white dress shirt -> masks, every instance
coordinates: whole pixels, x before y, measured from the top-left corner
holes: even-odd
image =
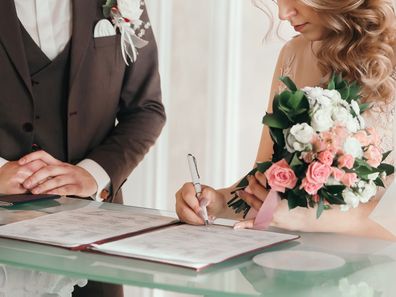
[[[65,47],[71,37],[72,31],[72,4],[70,0],[14,0],[18,18],[26,30],[35,42],[50,60],[55,59]],[[99,164],[94,161],[86,158],[76,165],[88,171],[94,178],[98,186],[98,191],[92,198],[101,201],[100,194],[104,189],[108,189],[110,182],[110,178],[106,172]],[[9,161],[0,157],[0,167]]]

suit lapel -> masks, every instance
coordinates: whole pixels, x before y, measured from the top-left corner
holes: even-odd
[[[15,5],[13,0],[0,0],[0,40],[4,47],[10,59],[18,73],[20,77],[31,94],[32,94],[31,85],[31,81],[22,38],[20,25],[19,20],[16,13]]]
[[[73,0],[73,19],[72,40],[71,57],[70,80],[70,92],[72,89],[74,84],[75,84],[78,73],[84,57],[87,51],[90,41],[93,37],[93,27],[94,19],[96,14],[97,6],[97,0]]]

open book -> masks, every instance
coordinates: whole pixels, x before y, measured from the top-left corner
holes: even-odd
[[[194,269],[198,271],[213,264],[219,263],[231,258],[266,247],[298,238],[299,236],[264,231],[250,230],[235,230],[231,227],[219,225],[203,226],[194,226],[182,224],[175,218],[138,212],[112,210],[100,208],[96,205],[89,205],[82,208],[51,214],[36,218],[6,225],[0,227],[0,237],[3,237],[57,246],[82,251],[92,251],[170,264]]]

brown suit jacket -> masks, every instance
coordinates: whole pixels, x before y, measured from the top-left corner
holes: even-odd
[[[94,25],[103,17],[101,5],[106,1],[94,0],[73,0],[73,27],[71,49],[70,84],[69,88],[67,114],[67,161],[74,164],[85,158],[92,159],[102,166],[110,177],[114,195],[116,194],[129,175],[156,140],[165,122],[165,114],[161,99],[160,81],[158,70],[157,48],[152,31],[148,29],[143,39],[150,41],[148,45],[138,50],[138,57],[136,62],[127,67],[122,59],[119,35],[107,37],[93,38]],[[32,86],[20,31],[20,27],[13,0],[0,0],[0,156],[9,160],[15,160],[30,152],[32,143],[31,136],[22,129],[23,123],[30,122],[34,124],[34,100],[32,100]],[[148,19],[146,10],[142,16],[143,21]]]

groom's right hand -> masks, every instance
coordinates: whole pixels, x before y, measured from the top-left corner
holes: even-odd
[[[29,191],[22,185],[25,181],[28,178],[37,171],[47,165],[46,163],[40,160],[38,160],[22,165],[19,164],[18,161],[10,161],[6,163],[0,167],[0,194],[19,194],[26,193]]]

